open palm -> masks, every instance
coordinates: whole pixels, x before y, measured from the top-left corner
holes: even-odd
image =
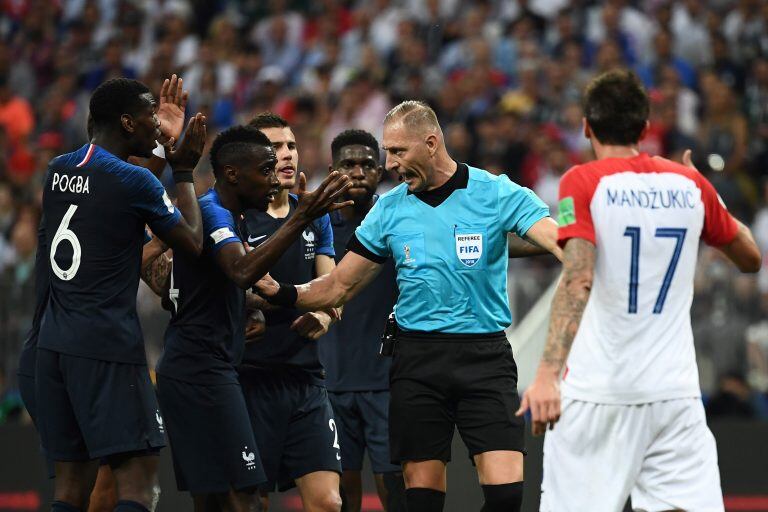
[[[184,128],[185,112],[188,95],[188,91],[183,91],[183,80],[174,73],[170,79],[165,79],[161,88],[157,113],[158,120],[160,121],[160,129],[162,136],[161,144],[171,139],[178,141]]]

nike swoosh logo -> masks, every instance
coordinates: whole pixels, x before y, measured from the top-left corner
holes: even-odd
[[[261,236],[260,236],[253,238],[249,236],[248,238],[248,242],[251,243],[257,242],[258,241],[268,236],[269,235],[263,235]]]

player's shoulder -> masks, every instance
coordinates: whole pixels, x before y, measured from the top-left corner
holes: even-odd
[[[210,224],[223,221],[229,222],[233,222],[233,217],[230,211],[225,208],[221,203],[215,190],[212,188],[207,191],[198,197],[198,203],[201,210],[201,214],[205,223]]]

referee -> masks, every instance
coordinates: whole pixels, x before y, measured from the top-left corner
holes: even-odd
[[[390,452],[392,462],[403,465],[408,509],[421,512],[442,511],[446,489],[446,463],[450,460],[451,439],[456,425],[476,466],[485,497],[484,512],[519,511],[522,498],[524,422],[513,414],[519,406],[516,365],[503,331],[511,322],[507,293],[507,233],[514,233],[561,257],[556,242],[556,226],[543,202],[529,190],[512,183],[506,176],[499,176],[453,161],[445,147],[443,135],[434,111],[421,101],[405,101],[391,110],[384,119],[383,148],[386,152],[386,168],[399,174],[404,182],[379,199],[350,239],[347,254],[331,273],[299,286],[279,283],[267,277],[258,283],[259,290],[270,302],[312,310],[341,306],[371,281],[388,258],[394,258],[400,295],[396,306],[397,339],[391,371]]]

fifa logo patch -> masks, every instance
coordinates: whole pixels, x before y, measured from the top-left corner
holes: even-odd
[[[246,468],[250,471],[256,468],[255,460],[255,454],[251,450],[249,453],[247,446],[244,446],[244,451],[242,451],[242,459],[244,460]]]
[[[465,266],[470,267],[474,266],[481,258],[483,251],[483,234],[458,234],[455,236],[456,244],[456,253],[459,259]]]

